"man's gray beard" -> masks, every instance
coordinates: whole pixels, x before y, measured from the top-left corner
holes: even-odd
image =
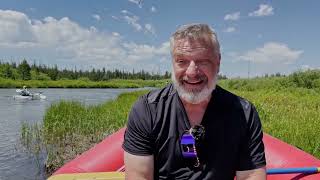
[[[192,104],[198,104],[204,101],[209,99],[213,90],[216,88],[217,80],[218,80],[217,78],[218,76],[216,75],[212,82],[211,87],[208,87],[211,85],[207,84],[200,92],[187,91],[177,80],[174,74],[174,71],[171,72],[173,72],[171,77],[173,84],[179,95],[182,99]]]

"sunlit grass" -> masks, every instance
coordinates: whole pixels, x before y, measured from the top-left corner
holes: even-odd
[[[44,148],[46,149],[48,156],[46,164],[48,173],[52,172],[67,162],[83,152],[87,150],[95,144],[101,141],[108,135],[119,129],[125,125],[130,108],[138,96],[146,93],[148,91],[136,91],[138,92],[124,93],[119,95],[117,99],[98,105],[85,106],[85,105],[75,101],[61,101],[58,103],[52,104],[47,110],[42,124],[29,125],[25,124],[22,125],[21,134],[22,143],[32,151]],[[33,143],[36,138],[37,142],[41,141],[41,143]]]
[[[320,94],[307,89],[303,90],[291,92],[289,90],[285,91],[279,91],[277,92],[264,90],[256,91],[235,91],[235,93],[246,98],[255,104],[259,113],[263,125],[264,131],[295,146],[300,148],[309,153],[319,158],[320,158],[320,107]]]

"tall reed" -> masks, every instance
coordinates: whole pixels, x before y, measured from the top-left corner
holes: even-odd
[[[103,104],[87,106],[79,102],[73,101],[61,101],[50,106],[47,110],[42,124],[37,124],[33,125],[23,124],[21,131],[21,138],[23,143],[32,151],[43,148],[45,149],[48,155],[46,167],[49,174],[54,171],[68,161],[74,158],[94,145],[102,140],[107,136],[124,126],[126,122],[128,114],[132,105],[137,98],[139,96],[147,92],[146,90],[144,91],[138,91],[119,95],[117,99],[109,101]],[[36,137],[38,143],[32,143]]]

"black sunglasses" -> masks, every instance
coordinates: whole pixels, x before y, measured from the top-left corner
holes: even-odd
[[[185,131],[181,137],[180,143],[182,147],[182,155],[184,158],[191,159],[195,159],[195,162],[194,167],[198,167],[200,166],[200,162],[199,158],[197,154],[196,145],[203,139],[205,132],[205,130],[203,126],[201,125],[196,125],[190,129]]]

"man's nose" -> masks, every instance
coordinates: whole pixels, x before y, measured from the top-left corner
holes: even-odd
[[[193,77],[197,75],[198,71],[198,68],[194,61],[191,61],[186,71],[186,75],[190,76],[188,77]]]

